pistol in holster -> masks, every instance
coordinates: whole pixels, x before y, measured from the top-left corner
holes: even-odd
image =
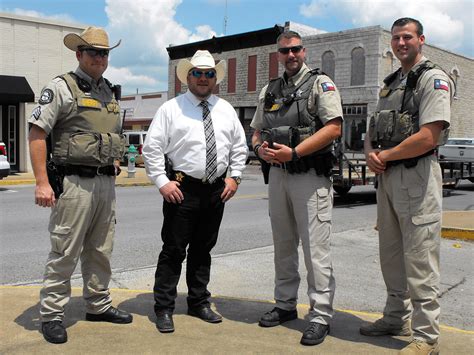
[[[46,165],[47,171],[48,180],[50,185],[54,192],[56,200],[57,198],[58,200],[60,196],[63,192],[64,191],[63,186],[64,175],[60,172],[57,166],[53,161],[54,160],[48,160]]]

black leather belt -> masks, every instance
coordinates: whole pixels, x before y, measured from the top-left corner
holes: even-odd
[[[225,177],[226,173],[219,177],[212,183],[204,179],[201,179],[195,178],[180,171],[173,171],[172,175],[172,179],[176,181],[181,183],[182,182],[192,183],[204,185],[213,185],[222,182]]]
[[[272,163],[271,166],[280,168],[284,170],[288,170],[287,169],[286,163],[279,164],[277,163]]]
[[[94,166],[74,165],[58,165],[58,172],[63,175],[67,176],[68,175],[77,175],[81,177],[87,177],[92,178],[92,177],[104,175],[109,176],[116,176],[115,166],[111,165],[99,167]]]
[[[429,156],[430,156],[436,153],[436,150],[431,150],[419,156],[411,158],[399,160],[389,161],[386,164],[387,167],[391,167],[396,166],[400,164],[404,164],[406,168],[411,168],[416,166],[419,159]]]

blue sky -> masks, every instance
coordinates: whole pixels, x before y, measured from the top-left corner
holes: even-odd
[[[289,21],[303,24],[328,32],[367,26],[378,25],[388,29],[396,18],[408,16],[420,19],[424,25],[428,43],[473,58],[474,48],[473,30],[474,4],[473,0],[370,0],[203,0],[0,0],[0,11],[30,16],[103,27],[107,29],[113,43],[122,38],[122,45],[112,52],[109,68],[105,75],[113,81],[122,83],[125,93],[148,92],[167,89],[167,53],[165,48],[170,44],[182,44],[212,37],[251,31],[266,28]],[[224,30],[224,17],[227,17],[227,25]]]

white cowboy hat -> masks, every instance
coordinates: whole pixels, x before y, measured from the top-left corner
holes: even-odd
[[[108,36],[105,30],[101,28],[92,26],[87,28],[79,35],[74,33],[70,33],[65,36],[63,41],[66,47],[76,52],[80,46],[99,49],[106,49],[110,50],[120,45],[121,39],[115,46],[109,47],[109,41]]]
[[[225,75],[226,68],[226,64],[225,60],[220,60],[217,66],[213,57],[208,50],[197,50],[190,61],[186,59],[181,59],[177,66],[176,72],[179,79],[183,84],[187,84],[187,76],[190,70],[194,68],[203,69],[214,69],[216,72],[216,84],[218,84],[224,79]]]

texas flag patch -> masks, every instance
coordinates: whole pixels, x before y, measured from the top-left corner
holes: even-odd
[[[434,89],[439,89],[444,90],[449,92],[449,85],[447,81],[440,79],[434,79]]]
[[[331,91],[335,91],[335,86],[330,82],[325,82],[321,84],[323,91],[324,92]]]

